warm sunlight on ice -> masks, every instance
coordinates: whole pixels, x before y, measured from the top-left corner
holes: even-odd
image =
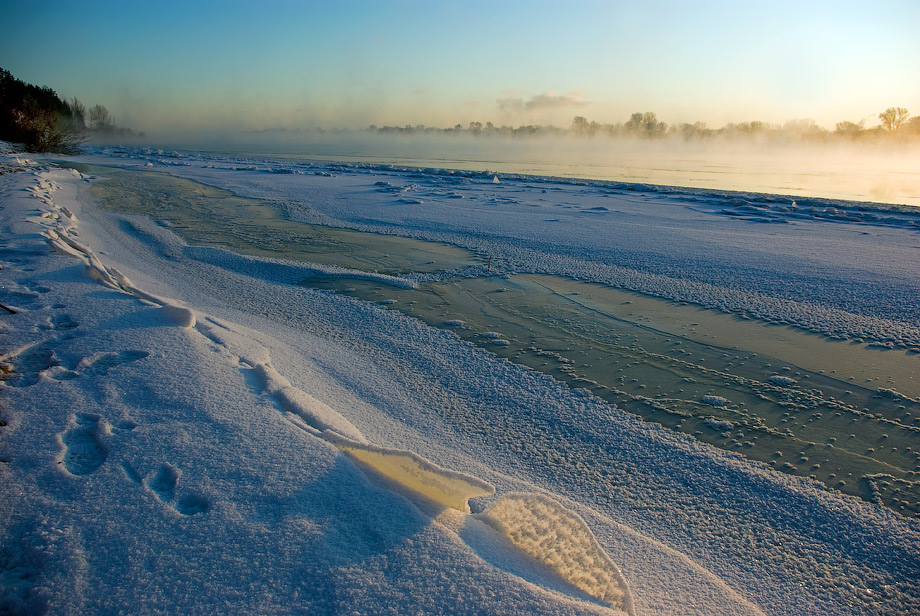
[[[469,512],[468,499],[479,496],[488,496],[495,492],[494,487],[483,481],[468,475],[443,469],[411,452],[402,450],[390,449],[357,443],[334,436],[326,438],[351,457],[365,464],[381,474],[430,499],[449,507],[465,512]]]
[[[581,518],[552,499],[536,494],[508,494],[501,498],[480,515],[481,519],[500,530],[513,544],[531,557],[551,568],[567,581],[589,594],[629,614],[634,614],[629,588],[616,566],[599,545],[593,534]]]

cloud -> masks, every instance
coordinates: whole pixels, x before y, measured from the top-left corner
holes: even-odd
[[[591,104],[582,98],[581,94],[577,92],[559,95],[552,91],[536,95],[525,101],[522,97],[506,97],[495,100],[501,113],[516,115],[526,112],[535,112],[547,110],[556,110],[574,107],[581,107]]]

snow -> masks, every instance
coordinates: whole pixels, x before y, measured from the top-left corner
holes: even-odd
[[[355,274],[186,245],[176,234],[146,217],[100,211],[88,191],[93,178],[7,153],[4,161],[24,170],[0,176],[0,266],[2,318],[0,437],[0,610],[12,613],[292,613],[675,614],[904,614],[920,612],[920,527],[870,503],[843,496],[638,420],[594,398],[380,306],[296,286],[303,273]],[[764,198],[745,198],[787,221],[780,236],[760,237],[760,224],[721,214],[728,200],[705,192],[647,192],[567,181],[399,169],[111,149],[98,151],[80,161],[156,168],[251,196],[285,200],[302,219],[447,241],[490,255],[496,272],[541,271],[619,281],[666,296],[912,348],[920,341],[916,296],[915,218],[907,212],[866,211],[858,223],[841,218],[859,211],[845,204],[817,208],[798,198],[797,215]],[[622,211],[623,244],[612,243],[602,219]],[[745,289],[727,284],[729,267],[750,275]],[[858,264],[839,257],[855,246],[872,248]],[[802,286],[782,289],[783,271],[795,270]],[[640,243],[655,224],[665,229],[653,246]],[[405,186],[424,207],[393,198]],[[411,277],[374,280],[404,286]],[[550,210],[560,222],[539,226]],[[398,191],[379,192],[383,180]]]

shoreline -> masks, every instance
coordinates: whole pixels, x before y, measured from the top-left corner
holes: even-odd
[[[524,170],[521,164],[495,159],[469,161],[418,157],[403,158],[381,155],[360,154],[300,153],[272,148],[223,147],[219,146],[196,149],[184,146],[138,144],[125,147],[99,144],[91,148],[105,152],[132,150],[155,158],[164,156],[168,158],[196,157],[205,154],[224,157],[248,159],[268,164],[288,163],[324,166],[341,164],[373,170],[431,173],[438,175],[503,176],[524,181],[594,185],[613,189],[655,193],[668,193],[678,196],[702,196],[729,200],[738,198],[787,204],[793,202],[802,203],[807,207],[832,207],[840,204],[877,210],[902,210],[914,214],[920,206],[920,199],[912,203],[893,201],[877,201],[849,193],[842,193],[836,196],[826,196],[826,190],[784,192],[786,182],[757,189],[740,184],[725,186],[681,183],[677,180],[666,182],[646,181],[617,173],[612,176],[604,174],[593,176],[575,171],[561,174],[554,173],[549,163],[544,163],[545,171]],[[705,160],[700,159],[700,167],[708,166]]]

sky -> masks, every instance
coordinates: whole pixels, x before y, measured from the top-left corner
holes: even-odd
[[[920,112],[920,39],[914,31],[920,20],[920,3],[915,0],[753,1],[661,1],[656,4],[614,1],[412,1],[196,1],[0,0],[0,65],[24,81],[53,88],[61,97],[107,106],[117,124],[153,134],[294,128],[421,124],[444,127],[476,121],[510,125],[541,124],[568,126],[576,114],[600,122],[624,122],[635,111],[652,111],[669,124],[701,121],[712,127],[753,120],[775,123],[808,118],[829,129],[843,120],[876,125],[878,113],[893,105]]]

